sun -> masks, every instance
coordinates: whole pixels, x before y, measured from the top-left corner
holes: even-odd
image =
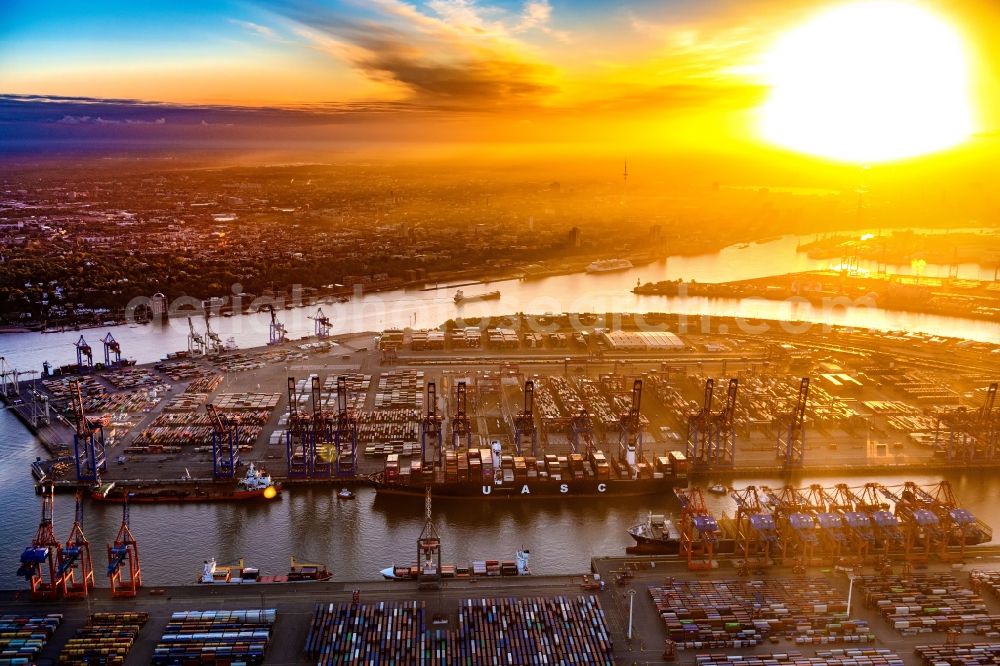
[[[947,21],[912,3],[895,0],[879,0],[836,6],[783,35],[765,57],[763,72],[771,93],[760,109],[760,133],[767,141],[793,150],[844,162],[873,163],[909,158],[959,145],[971,135],[974,123],[969,68],[962,36]]]

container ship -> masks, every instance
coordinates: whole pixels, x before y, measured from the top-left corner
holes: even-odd
[[[648,462],[643,461],[633,464],[609,460],[601,450],[592,450],[588,454],[548,455],[541,457],[502,455],[498,443],[491,449],[471,449],[467,451],[446,451],[443,466],[435,466],[416,459],[404,464],[397,453],[386,457],[385,468],[371,477],[378,495],[423,496],[428,487],[435,499],[524,500],[562,498],[653,495],[668,492],[677,484],[685,485],[687,477],[687,460],[683,453],[676,451]]]
[[[237,563],[229,565],[219,565],[214,558],[204,561],[202,574],[197,580],[197,584],[216,585],[261,584],[296,582],[321,582],[332,579],[332,574],[325,565],[313,563],[299,562],[292,556],[289,572],[283,576],[263,576],[258,568],[245,566],[242,557]]]
[[[632,269],[633,265],[629,259],[610,259],[594,261],[587,266],[585,270],[589,273],[611,272]]]
[[[267,501],[279,497],[281,492],[281,483],[273,481],[270,475],[263,469],[250,464],[244,477],[235,481],[211,481],[199,482],[182,480],[174,483],[143,485],[120,485],[114,482],[104,483],[93,490],[91,497],[94,501],[109,502],[123,502],[127,494],[129,503],[186,502],[246,501]]]
[[[459,289],[454,296],[455,303],[460,303],[499,299],[501,296],[500,292],[496,290],[480,294],[470,295],[465,295],[463,290]]]

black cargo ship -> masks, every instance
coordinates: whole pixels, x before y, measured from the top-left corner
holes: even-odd
[[[402,465],[397,454],[387,456],[384,470],[372,476],[378,495],[424,496],[428,487],[434,499],[455,499],[514,500],[653,495],[667,493],[675,486],[687,484],[687,460],[680,451],[656,458],[651,462],[641,461],[634,464],[611,461],[599,450],[565,456],[547,455],[540,457],[501,455],[497,449],[472,449],[467,452],[447,451],[442,465],[426,466],[418,459]]]

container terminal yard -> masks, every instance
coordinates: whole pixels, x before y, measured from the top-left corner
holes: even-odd
[[[605,330],[606,316],[509,317],[495,329],[450,325],[441,331],[393,331],[333,337],[317,315],[315,337],[285,341],[276,317],[268,346],[231,351],[192,324],[189,349],[146,367],[123,364],[113,339],[103,339],[105,363],[81,335],[74,363],[36,379],[4,362],[2,395],[53,455],[33,465],[43,511],[39,530],[21,560],[37,589],[3,594],[1,625],[21,624],[27,663],[53,661],[77,631],[75,646],[114,637],[126,663],[221,663],[242,653],[248,663],[345,663],[352,646],[355,664],[367,650],[396,651],[404,663],[481,663],[482,648],[511,654],[504,663],[534,663],[526,655],[547,654],[550,663],[725,663],[732,654],[757,663],[995,663],[1000,632],[995,551],[990,527],[963,508],[947,484],[845,487],[837,474],[997,465],[998,409],[995,405],[1000,358],[995,345],[834,329],[814,335],[774,323],[764,335],[727,319],[696,328],[675,316],[645,316],[644,325],[665,325],[647,333],[631,315],[614,315],[620,325]],[[82,566],[83,526],[63,545],[52,533],[49,489],[90,493],[92,499],[189,500],[231,499],[246,488],[250,464],[268,475],[256,498],[264,502],[303,484],[374,485],[377,493],[428,495],[437,503],[461,497],[514,501],[547,496],[646,493],[680,496],[675,555],[645,554],[594,559],[592,571],[556,576],[449,576],[440,561],[440,542],[422,533],[416,559],[435,552],[436,566],[416,566],[418,580],[352,583],[336,581],[162,588],[142,578],[126,502],[121,532],[95,567]],[[711,484],[736,502],[736,516],[714,516],[704,508],[700,488]],[[738,478],[763,472],[787,475],[788,485],[778,488],[746,486]],[[823,486],[795,487],[794,476],[806,470],[831,476]],[[353,646],[342,641],[349,617],[358,628]],[[248,640],[224,647],[226,631]],[[389,616],[398,628],[396,641],[386,637]],[[560,619],[584,633],[562,633]]]

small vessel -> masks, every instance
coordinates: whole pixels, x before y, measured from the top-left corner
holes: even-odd
[[[120,485],[115,482],[104,483],[92,490],[91,497],[94,501],[123,502],[127,494],[130,503],[236,501],[271,500],[280,496],[281,484],[272,480],[271,476],[263,469],[251,463],[243,477],[235,481],[195,481],[182,478],[177,481],[158,484]]]
[[[353,499],[355,497],[354,493],[347,488],[341,488],[337,495],[337,499],[345,500],[349,499]]]
[[[656,553],[673,554],[678,554],[681,536],[679,531],[672,521],[663,514],[654,514],[650,512],[645,521],[629,528],[628,532],[636,542],[637,547],[644,549],[655,549]]]
[[[727,494],[728,490],[726,486],[720,483],[716,483],[708,487],[707,491],[714,494],[723,495]]]
[[[243,558],[232,564],[221,565],[213,558],[204,562],[202,576],[196,581],[200,584],[231,585],[240,584],[262,584],[296,582],[322,582],[332,578],[332,574],[325,565],[315,563],[299,562],[292,555],[289,573],[284,576],[263,576],[259,568],[245,566]]]
[[[496,290],[480,294],[466,296],[463,291],[464,290],[458,289],[454,297],[454,301],[457,303],[478,301],[499,299],[501,296],[500,292]]]
[[[468,566],[441,565],[441,578],[450,578],[508,577],[532,574],[529,567],[530,553],[529,549],[522,549],[517,551],[513,560],[475,560]],[[409,566],[390,566],[380,571],[380,575],[387,580],[415,580],[418,576],[419,566],[415,563]]]
[[[737,249],[746,249],[750,247],[750,243],[742,243],[738,245],[737,244]]]
[[[617,258],[619,259],[610,259],[594,261],[586,267],[585,272],[592,273],[618,271],[632,269],[633,265],[630,260]]]

